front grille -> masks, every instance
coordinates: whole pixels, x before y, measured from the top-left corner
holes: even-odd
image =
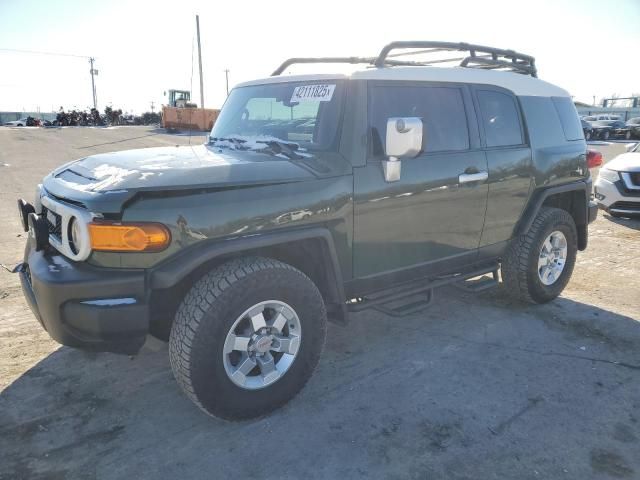
[[[615,209],[625,210],[636,211],[640,214],[640,202],[619,201],[612,204],[609,208],[610,209],[617,210]]]
[[[62,220],[61,216],[43,206],[42,210],[42,214],[46,220],[48,226],[49,234],[55,236],[61,242],[62,236]]]

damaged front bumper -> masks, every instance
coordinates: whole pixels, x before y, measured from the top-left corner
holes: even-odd
[[[141,270],[126,270],[99,268],[80,262],[73,262],[51,249],[36,250],[29,240],[25,252],[24,262],[18,269],[24,295],[32,311],[51,338],[64,345],[88,350],[132,354],[137,352],[144,343],[149,327],[149,311],[145,272]]]

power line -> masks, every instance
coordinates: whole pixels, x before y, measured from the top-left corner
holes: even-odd
[[[97,95],[94,77],[98,74],[98,70],[94,68],[95,57],[63,53],[48,52],[32,50],[28,50],[7,48],[0,48],[0,52],[1,51],[16,53],[29,54],[49,56],[57,56],[77,58],[88,59],[90,64],[90,69],[92,89],[92,93],[94,109],[97,109]]]
[[[41,55],[56,56],[60,56],[80,58],[87,59],[91,57],[85,56],[72,54],[62,53],[49,52],[30,50],[15,49],[7,48],[0,48],[0,51],[4,51],[8,52],[19,53],[34,54]]]

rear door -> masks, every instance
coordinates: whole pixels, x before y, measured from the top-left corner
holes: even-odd
[[[489,191],[485,224],[482,235],[481,246],[498,245],[510,239],[515,227],[521,216],[529,196],[529,192],[532,185],[532,154],[526,138],[518,99],[509,91],[497,87],[483,86],[475,88],[474,94],[482,136],[482,143],[486,152],[489,174],[488,187]],[[491,257],[495,252],[489,247],[486,252]]]
[[[462,85],[379,81],[368,83],[368,114],[369,152],[366,165],[354,168],[355,217],[354,222],[354,277],[372,276],[391,271],[405,271],[417,266],[426,266],[428,271],[437,271],[445,262],[448,266],[467,263],[475,259],[484,222],[487,196],[487,185],[485,181],[464,181],[474,174],[487,174],[487,164],[485,154],[480,147],[478,130],[469,87]],[[389,183],[385,181],[381,161],[385,159],[386,121],[392,117],[420,117],[423,122],[423,151],[414,159],[401,159],[401,180]]]

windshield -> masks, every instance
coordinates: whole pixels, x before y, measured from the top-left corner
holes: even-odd
[[[211,143],[216,146],[238,149],[260,150],[278,144],[279,151],[284,148],[299,151],[332,151],[336,150],[338,128],[342,106],[342,84],[339,80],[321,84],[317,81],[268,84],[236,88],[230,94],[211,132]]]

